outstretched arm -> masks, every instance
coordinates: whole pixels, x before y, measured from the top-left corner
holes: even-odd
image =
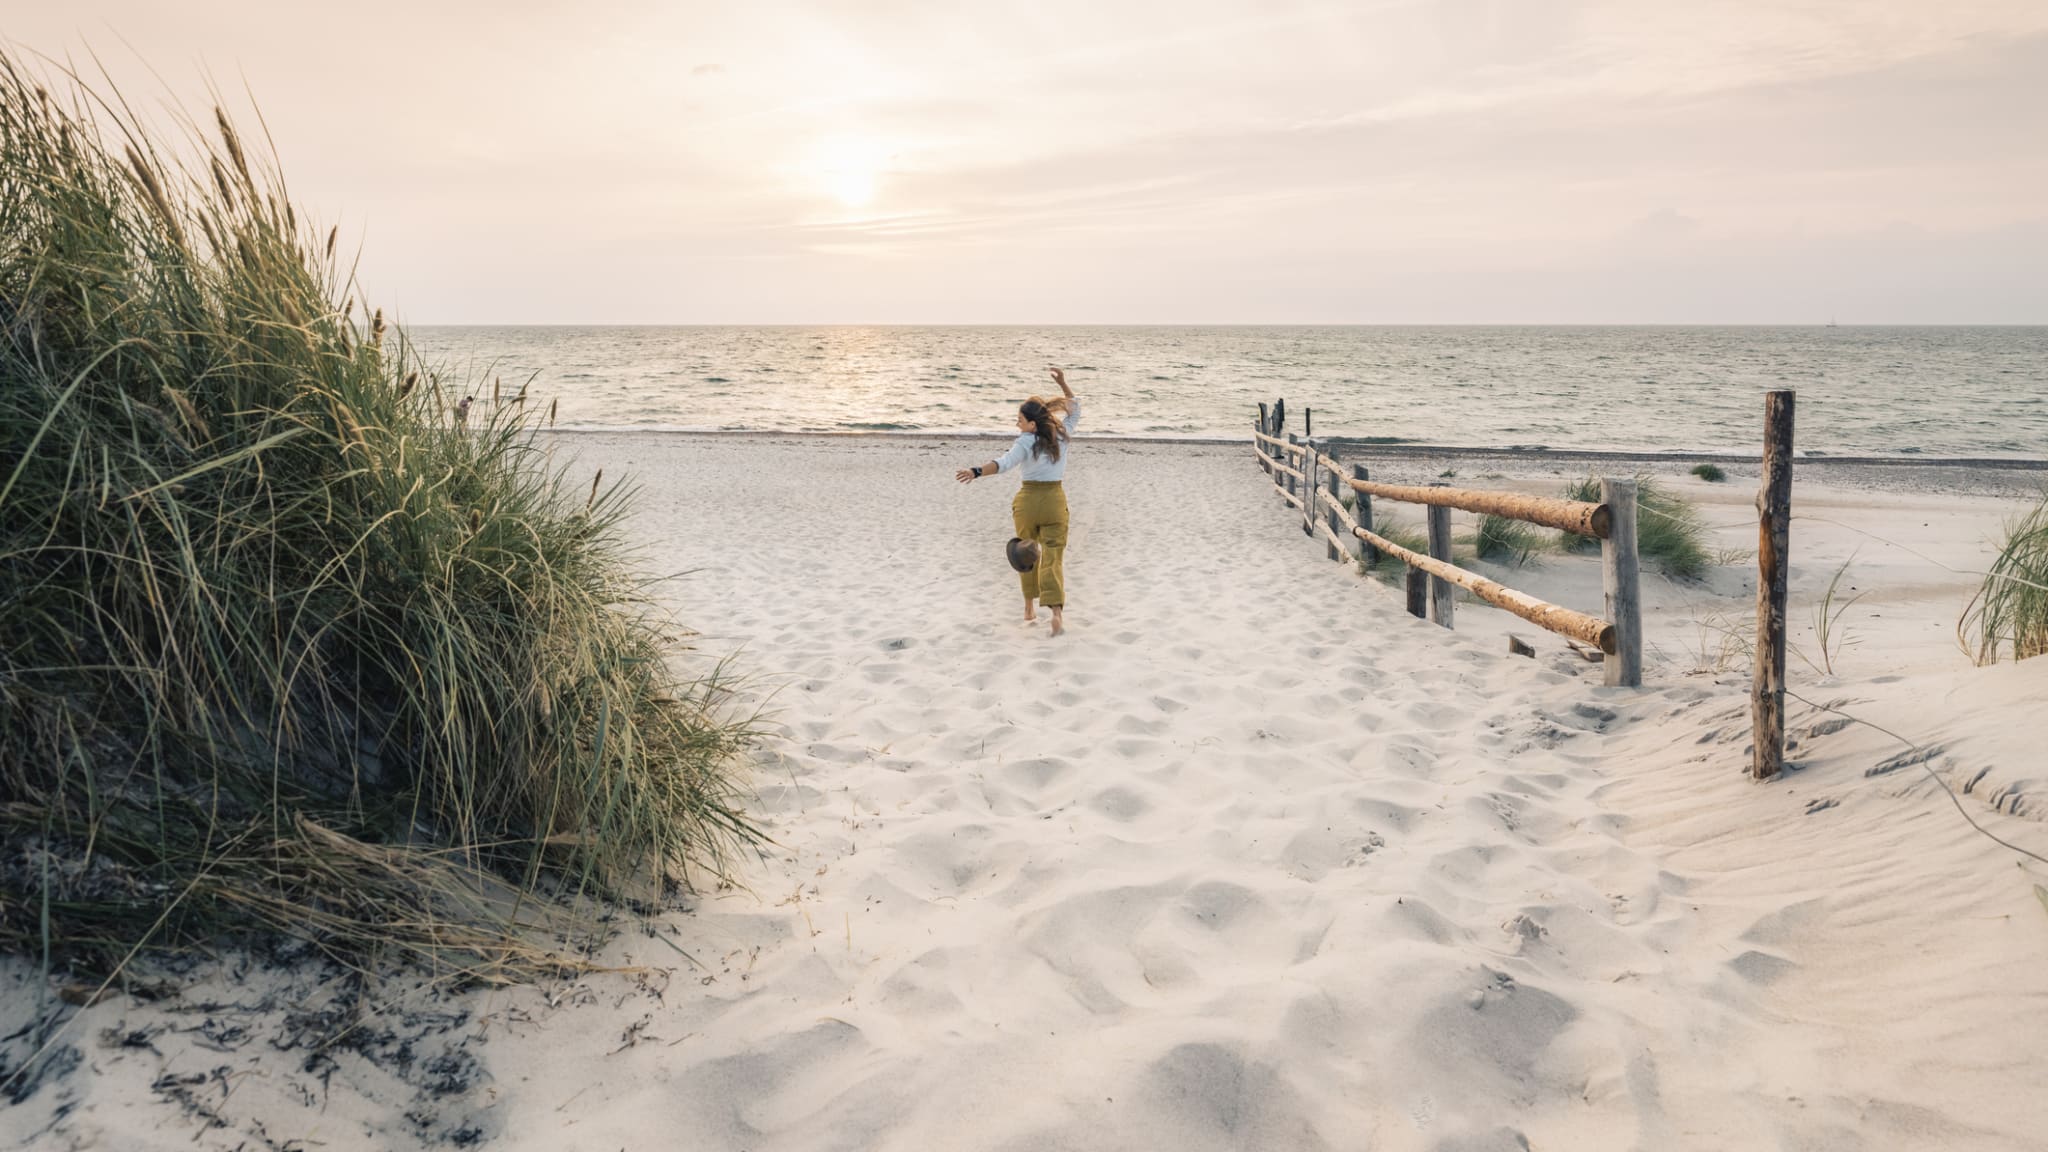
[[[990,461],[978,466],[978,475],[984,477],[996,474],[1001,469],[998,461]],[[956,472],[956,479],[963,484],[970,483],[977,478],[977,469],[962,469]]]
[[[1075,394],[1065,380],[1063,370],[1058,368],[1051,368],[1050,372],[1053,380],[1061,390],[1065,397],[1071,400],[1075,398]]]

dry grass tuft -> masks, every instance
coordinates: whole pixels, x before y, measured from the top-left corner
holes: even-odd
[[[2048,654],[2048,495],[2039,506],[2007,523],[2005,540],[1984,581],[1971,600],[1958,624],[1959,641],[1980,665],[1994,663],[2008,652],[2015,661]]]
[[[1653,476],[1640,473],[1637,477],[1637,535],[1639,556],[1654,562],[1667,575],[1682,579],[1693,579],[1702,575],[1713,559],[1706,549],[1706,528],[1695,503],[1663,487]],[[1600,478],[1587,476],[1568,483],[1560,494],[1567,499],[1596,503],[1600,501]],[[1559,532],[1559,544],[1567,552],[1599,551],[1599,540]]]

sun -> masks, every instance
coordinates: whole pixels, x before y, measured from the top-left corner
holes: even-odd
[[[849,168],[828,174],[827,185],[829,192],[845,206],[851,208],[865,207],[873,200],[876,189],[876,173],[871,169]]]
[[[887,149],[878,141],[862,135],[846,134],[823,139],[814,147],[808,168],[811,178],[821,191],[847,208],[862,208],[873,202],[877,194],[883,169],[888,159]]]

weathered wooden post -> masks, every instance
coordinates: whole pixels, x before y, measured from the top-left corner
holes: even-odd
[[[1428,555],[1447,564],[1452,562],[1452,547],[1450,517],[1451,509],[1441,505],[1427,505]],[[1454,627],[1454,585],[1440,577],[1431,576],[1429,585],[1431,620],[1448,629]],[[1444,487],[1440,481],[1431,487]]]
[[[1285,477],[1286,483],[1286,490],[1291,494],[1298,494],[1299,484],[1294,476],[1290,475]],[[1283,462],[1292,465],[1299,465],[1302,461],[1290,453],[1282,453]],[[1288,433],[1285,438],[1289,445],[1300,446],[1301,438],[1298,434]]]
[[[1616,653],[1604,656],[1605,683],[1610,686],[1633,687],[1641,686],[1642,658],[1637,531],[1637,482],[1632,479],[1601,478],[1601,501],[1610,508],[1610,534],[1602,543],[1602,562],[1606,615],[1614,630]]]
[[[1314,538],[1317,507],[1317,467],[1315,457],[1318,447],[1313,437],[1304,436],[1301,442],[1304,452],[1299,461],[1299,466],[1302,473],[1301,496],[1302,529],[1305,535]],[[1309,410],[1305,409],[1305,417]]]
[[[1332,536],[1342,540],[1346,537],[1346,531],[1338,517],[1343,495],[1346,490],[1339,472],[1333,468],[1326,473],[1326,484],[1328,505],[1325,518],[1326,524]],[[1329,546],[1329,559],[1336,561],[1350,559],[1349,548],[1340,548],[1333,539]],[[1336,452],[1327,453],[1335,460]]]
[[[1275,487],[1276,494],[1284,490],[1284,477],[1277,466],[1283,463],[1283,454],[1276,444],[1261,440],[1261,445],[1267,456],[1267,470]],[[1260,431],[1269,437],[1279,437],[1281,419],[1280,402],[1276,399],[1274,406],[1267,415],[1267,422]],[[1262,413],[1266,409],[1262,403]]]
[[[1258,402],[1259,418],[1256,431],[1262,434],[1270,434],[1270,419],[1268,407],[1264,402]],[[1271,448],[1264,441],[1255,439],[1255,449],[1260,457],[1259,463],[1262,469],[1270,473],[1270,468],[1267,463],[1271,455]]]
[[[1786,627],[1789,574],[1789,526],[1793,463],[1795,393],[1789,389],[1767,392],[1761,487],[1757,499],[1759,523],[1757,622],[1752,691],[1753,735],[1752,777],[1761,781],[1775,776],[1783,767]]]
[[[1371,496],[1363,491],[1356,491],[1355,496],[1354,511],[1356,520],[1359,526],[1369,531],[1374,530]],[[1376,567],[1380,559],[1379,549],[1370,542],[1361,540],[1361,557],[1369,568]],[[1370,480],[1367,465],[1354,463],[1351,467],[1352,478],[1362,482]]]
[[[1405,571],[1405,584],[1406,606],[1410,614],[1418,618],[1427,618],[1428,578],[1425,573],[1411,566]]]

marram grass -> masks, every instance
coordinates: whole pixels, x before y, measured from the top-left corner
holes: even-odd
[[[358,302],[334,241],[296,213],[277,170],[250,153],[226,116],[183,144],[186,163],[114,101],[68,79],[52,94],[17,62],[0,55],[0,845],[0,945],[106,973],[134,951],[278,933],[302,937],[351,964],[401,954],[490,979],[581,963],[571,945],[597,922],[589,897],[651,898],[693,872],[713,874],[761,835],[742,814],[735,772],[751,728],[724,712],[717,678],[685,683],[669,665],[666,626],[620,537],[628,490],[574,481],[551,463],[523,394],[487,405],[417,361],[402,330]]]
[[[2017,661],[2048,654],[2048,495],[2039,506],[2006,524],[2006,537],[1982,584],[1971,600],[1958,625],[1963,645],[1979,664],[1991,664],[2008,654]]]
[[[1429,542],[1426,529],[1401,518],[1381,512],[1373,529],[1380,536],[1417,554],[1429,555]],[[1360,573],[1374,576],[1384,582],[1397,584],[1404,580],[1408,565],[1396,555],[1381,552],[1375,565],[1368,566],[1362,558],[1356,562]]]
[[[1668,489],[1647,473],[1635,476],[1637,487],[1637,543],[1639,556],[1653,562],[1670,577],[1689,579],[1701,576],[1713,560],[1706,547],[1706,528],[1694,502]],[[1565,499],[1596,503],[1601,500],[1600,478],[1589,476],[1567,483],[1560,494]],[[1600,543],[1597,539],[1569,533],[1558,533],[1559,544],[1567,551],[1599,551]]]
[[[1535,561],[1552,546],[1552,540],[1538,527],[1515,518],[1485,513],[1479,519],[1473,537],[1476,555],[1480,558],[1523,567]]]

